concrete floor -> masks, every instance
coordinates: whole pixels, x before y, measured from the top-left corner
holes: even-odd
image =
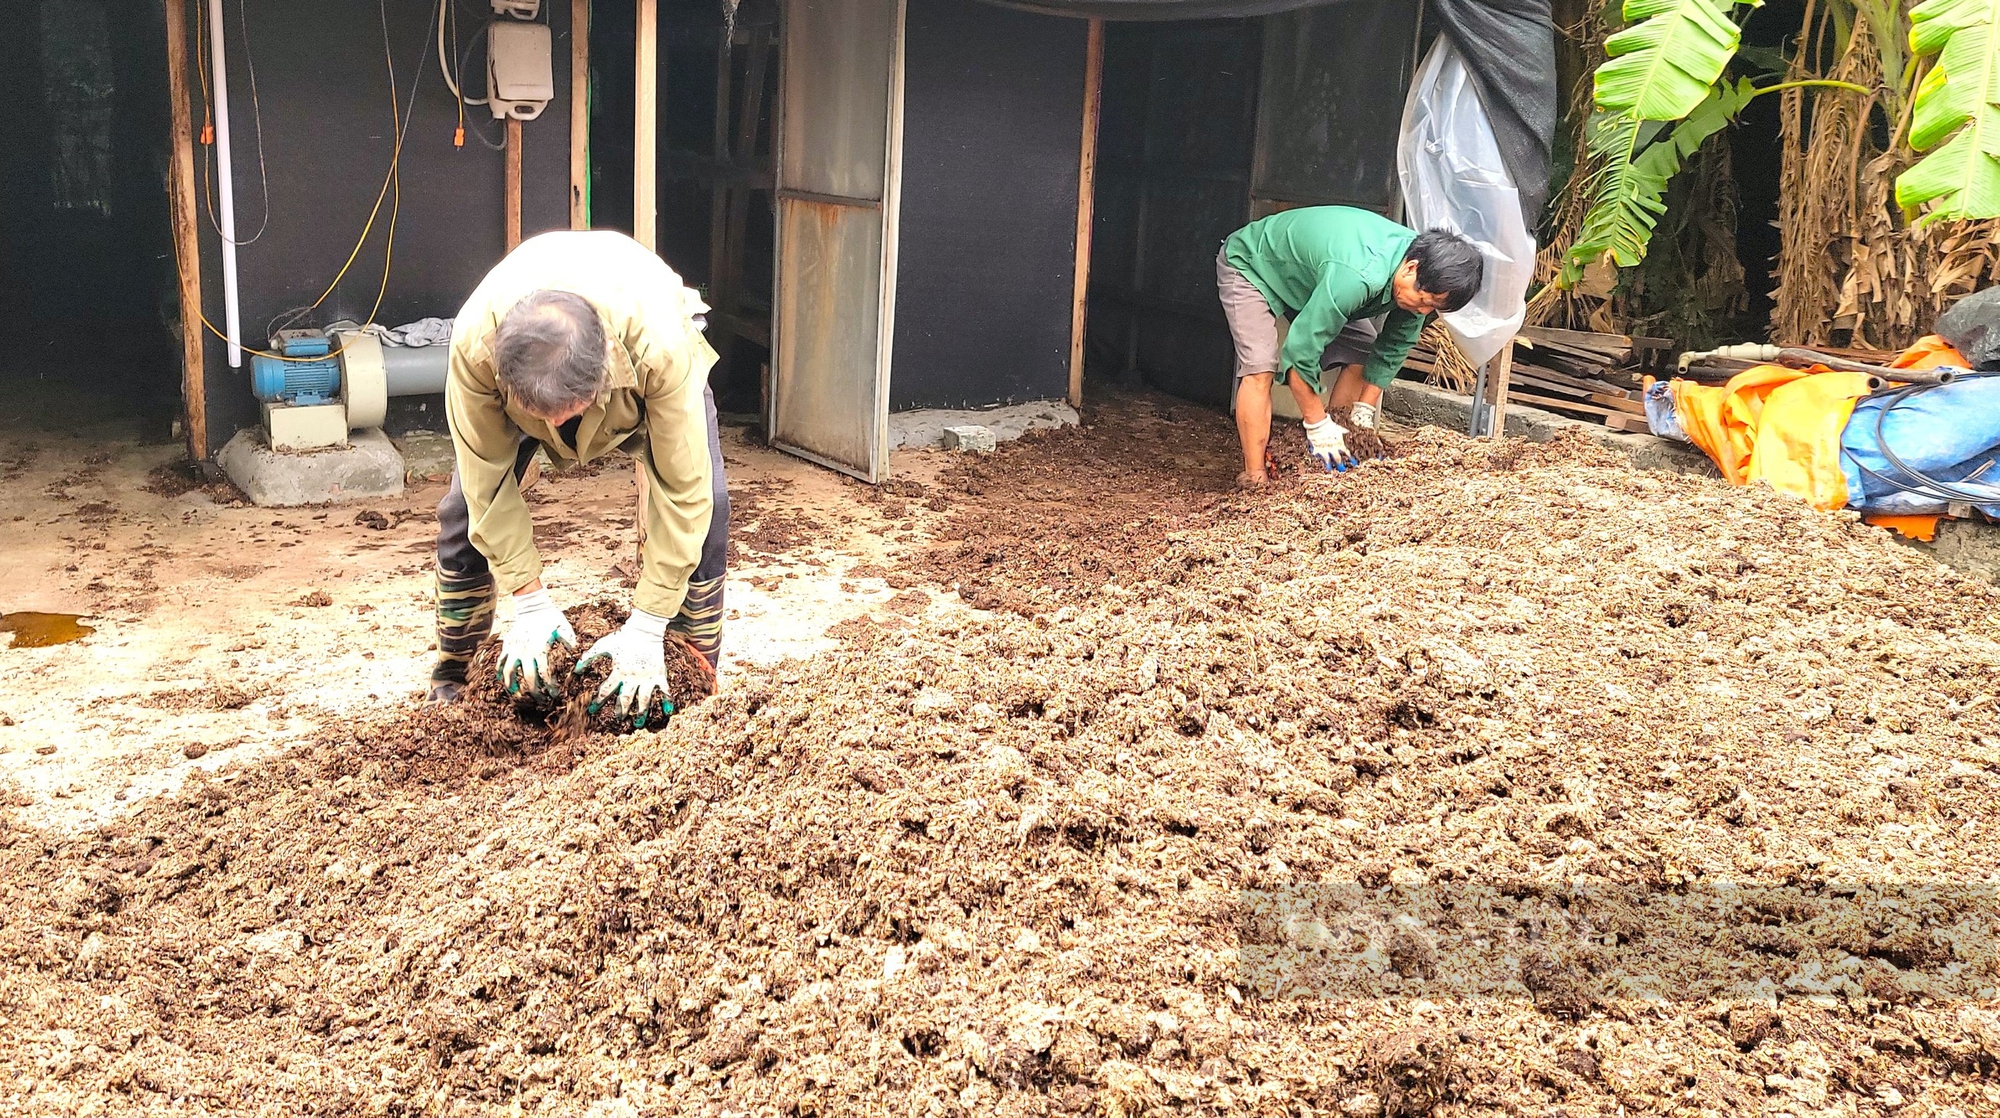
[[[84,613],[97,631],[76,644],[14,649],[0,635],[0,806],[20,806],[27,822],[83,827],[180,783],[189,772],[259,756],[311,735],[327,722],[409,702],[421,696],[433,657],[432,550],[441,481],[415,484],[399,499],[280,511],[222,503],[200,490],[170,496],[148,489],[152,471],[180,457],[173,446],[141,446],[120,430],[57,435],[0,433],[0,612]],[[876,607],[894,594],[880,579],[848,577],[857,564],[883,563],[924,538],[930,514],[913,502],[888,520],[868,487],[749,442],[731,428],[725,434],[738,560],[730,571],[724,666],[806,655],[830,644],[826,628]],[[599,471],[546,475],[530,494],[551,590],[562,603],[629,594],[617,564],[631,565],[634,480],[620,458]],[[948,459],[942,451],[903,451],[894,458],[897,476],[922,481]]]

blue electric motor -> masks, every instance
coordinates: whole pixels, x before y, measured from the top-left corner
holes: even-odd
[[[298,331],[281,334],[276,343],[286,360],[265,356],[254,356],[252,362],[252,392],[260,401],[304,406],[331,403],[338,397],[341,378],[340,360],[332,355],[332,340],[318,331]]]

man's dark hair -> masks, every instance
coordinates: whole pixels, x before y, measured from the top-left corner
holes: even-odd
[[[1432,229],[1417,235],[1403,258],[1417,263],[1416,286],[1424,292],[1444,297],[1443,311],[1456,311],[1464,307],[1477,293],[1483,282],[1484,259],[1478,248],[1465,238],[1444,229]]]
[[[534,416],[556,416],[596,397],[606,370],[606,337],[598,311],[584,298],[568,292],[541,289],[521,299],[503,316],[495,340],[495,358],[499,379],[515,403]]]

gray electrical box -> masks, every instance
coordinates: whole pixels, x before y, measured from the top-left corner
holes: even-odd
[[[488,100],[494,119],[534,120],[554,97],[554,86],[551,31],[546,25],[500,19],[490,24],[488,31]]]

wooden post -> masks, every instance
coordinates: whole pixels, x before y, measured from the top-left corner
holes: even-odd
[[[1094,183],[1100,111],[1104,52],[1104,20],[1092,17],[1088,27],[1081,152],[1075,245],[1074,280],[1068,402],[1074,407],[1082,406],[1087,303],[1094,206]]]
[[[506,121],[504,162],[505,166],[505,212],[506,250],[511,253],[520,244],[522,237],[522,121],[511,116]]]
[[[633,237],[649,250],[657,250],[656,216],[658,53],[658,0],[637,0],[635,100],[634,199]]]
[[[589,38],[591,0],[571,0],[570,183],[570,229],[583,230],[589,227],[588,200],[589,170],[589,97],[590,93]]]
[[[1512,361],[1513,346],[1511,338],[1500,352],[1489,362],[1485,390],[1488,428],[1486,436],[1497,440],[1504,437],[1505,415]]]
[[[184,0],[165,0],[165,23],[172,137],[172,155],[169,168],[171,219],[178,271],[183,359],[184,426],[190,460],[199,463],[209,458],[205,400],[205,374],[201,270],[195,190],[194,139],[187,79],[188,59]]]

